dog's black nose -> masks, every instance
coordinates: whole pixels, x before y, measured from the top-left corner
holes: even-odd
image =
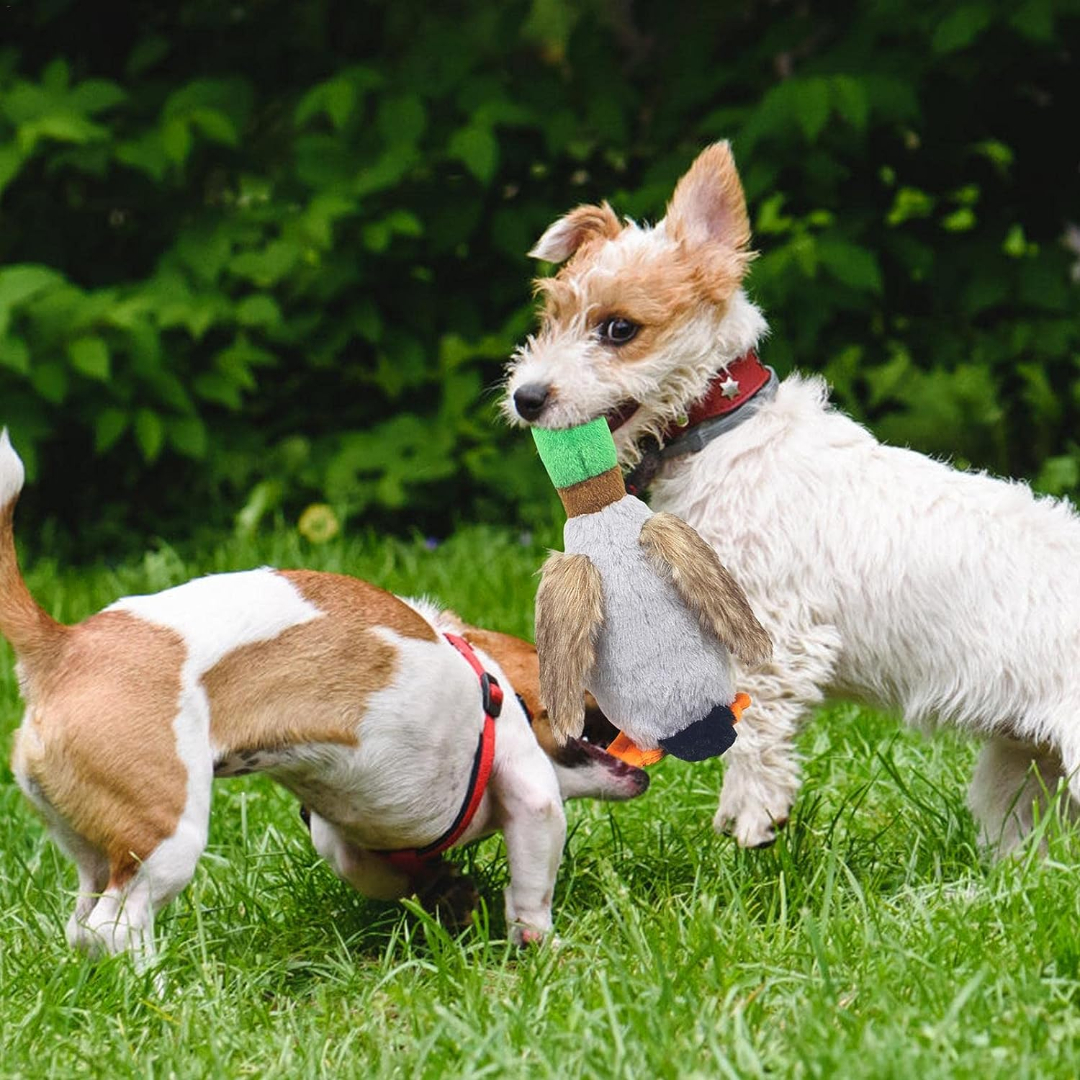
[[[522,386],[515,392],[513,398],[516,410],[524,420],[529,421],[537,419],[541,414],[550,394],[550,386],[534,383]]]

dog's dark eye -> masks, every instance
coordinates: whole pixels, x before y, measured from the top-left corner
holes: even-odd
[[[620,346],[632,340],[639,330],[638,324],[622,317],[615,317],[604,320],[598,327],[598,334],[602,343],[609,345]]]

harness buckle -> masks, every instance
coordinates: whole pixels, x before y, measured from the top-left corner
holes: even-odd
[[[500,717],[504,696],[503,691],[497,679],[485,671],[480,678],[480,682],[482,693],[482,703],[485,714],[494,719]]]

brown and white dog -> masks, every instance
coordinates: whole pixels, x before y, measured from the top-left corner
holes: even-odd
[[[511,872],[504,905],[510,934],[517,943],[539,940],[551,927],[552,894],[565,836],[564,799],[584,796],[620,800],[636,797],[648,787],[648,777],[584,741],[557,749],[539,704],[537,660],[533,646],[519,639],[470,627],[426,602],[408,603],[363,581],[328,573],[263,569],[210,576],[152,595],[125,597],[74,627],[57,623],[34,601],[17,567],[12,516],[25,473],[5,431],[0,436],[0,630],[15,649],[26,712],[12,752],[15,777],[78,869],[79,895],[67,930],[70,943],[90,953],[131,951],[143,961],[153,953],[153,914],[186,886],[206,845],[213,778],[264,770],[308,807],[313,844],[342,878],[368,897],[392,899],[429,884],[413,859],[397,863],[384,853],[428,846],[454,829],[480,761],[478,741],[486,722],[479,673],[445,634],[461,635],[505,691],[487,784],[459,844],[502,829]]]

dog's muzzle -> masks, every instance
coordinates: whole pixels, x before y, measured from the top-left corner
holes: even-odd
[[[551,392],[551,386],[537,383],[530,383],[524,385],[516,390],[513,396],[514,405],[516,410],[523,420],[530,422],[538,419],[549,399]]]

